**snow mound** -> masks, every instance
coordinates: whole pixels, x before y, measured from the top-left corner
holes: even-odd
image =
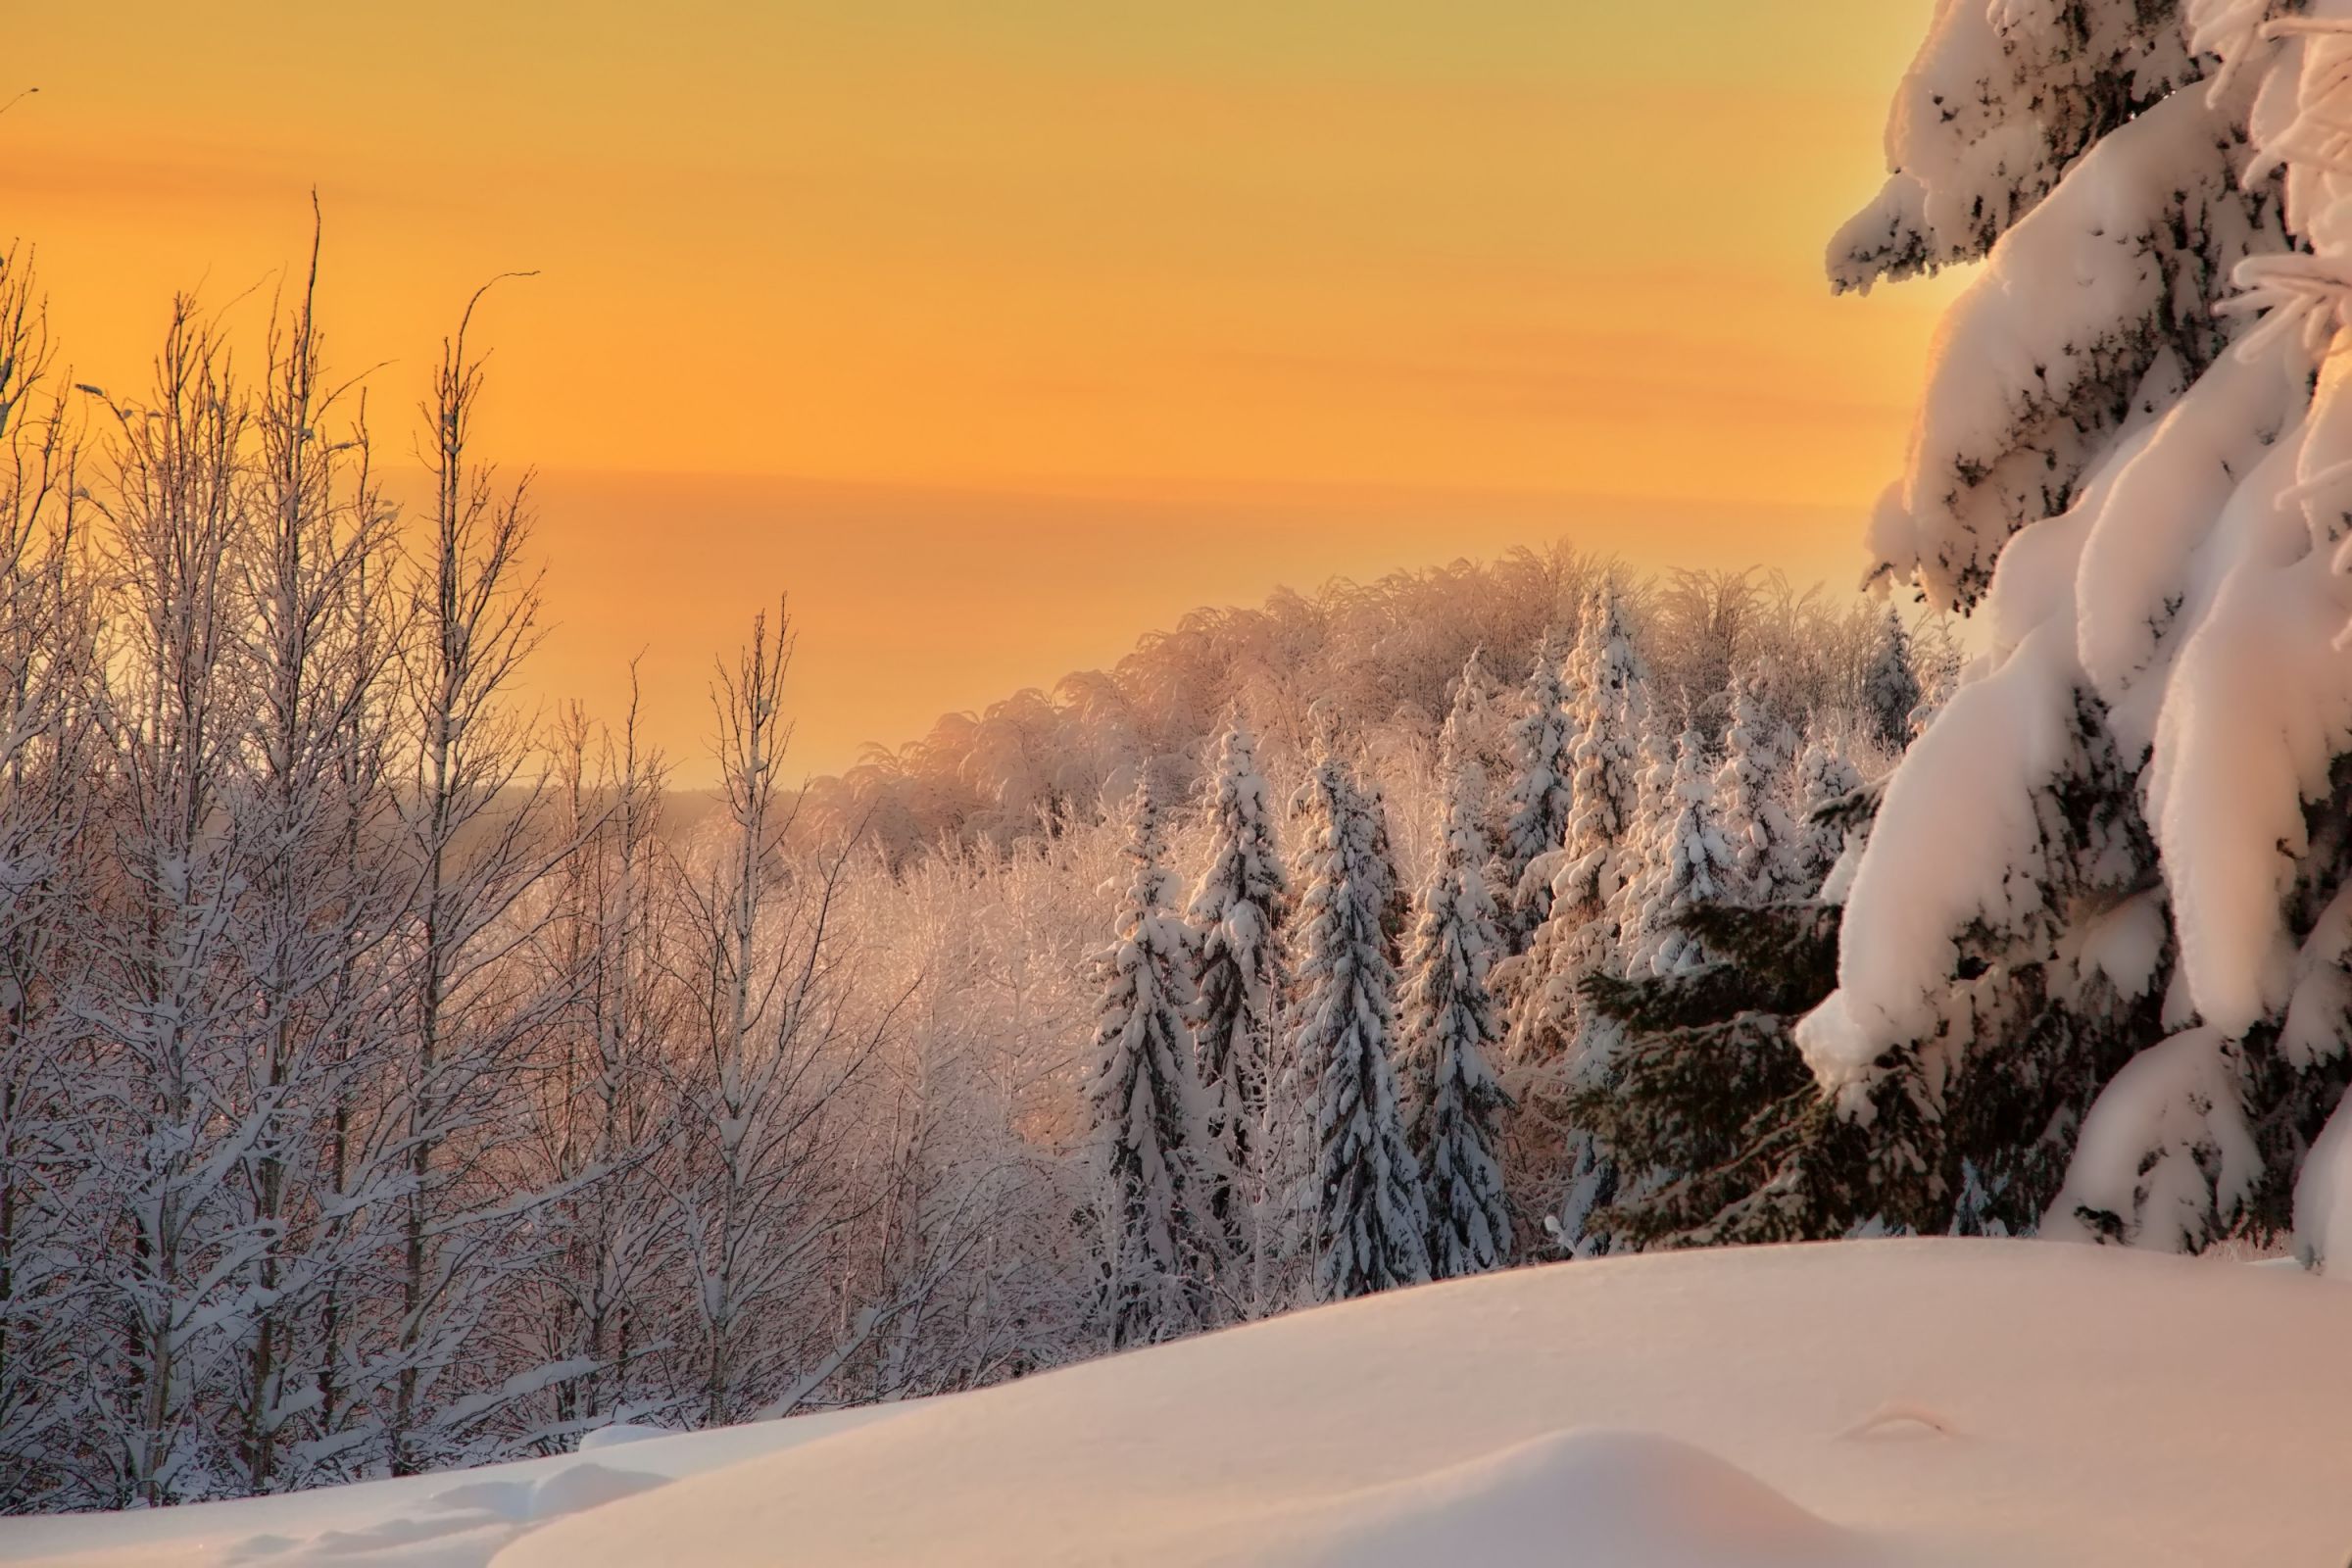
[[[1378,1490],[1340,1498],[1265,1542],[1253,1560],[1320,1568],[1415,1568],[1446,1561],[1475,1561],[1483,1568],[1555,1568],[1562,1562],[1563,1521],[1570,1521],[1580,1559],[1625,1568],[1822,1568],[1864,1561],[1857,1544],[1736,1466],[1698,1447],[1650,1433],[1583,1429],[1541,1437],[1475,1460]]]
[[[2296,1273],[2048,1243],[1918,1240],[1604,1258],[1405,1291],[1102,1360],[956,1398],[556,1523],[509,1546],[497,1568],[631,1568],[650,1562],[992,1568],[1378,1568],[1435,1562],[1599,1568],[2104,1568],[2340,1561],[2352,1544],[2352,1493],[2341,1486],[2352,1366],[2339,1349],[2352,1301],[2334,1282]]]
[[[2036,1242],[1933,1240],[1738,1250],[1586,1261],[1404,1291],[923,1403],[639,1441],[603,1452],[263,1499],[108,1516],[0,1521],[0,1562],[57,1559],[121,1568],[628,1568],[793,1563],[939,1568],[1393,1568],[1445,1561],[1512,1568],[2169,1568],[2345,1561],[2352,1531],[2342,1461],[2352,1435],[2352,1295],[2302,1271]]]
[[[615,1422],[581,1435],[576,1446],[579,1452],[590,1452],[612,1446],[676,1436],[667,1429],[637,1423]]]
[[[670,1478],[646,1472],[617,1470],[595,1462],[581,1462],[561,1469],[540,1480],[512,1482],[492,1481],[464,1486],[436,1495],[432,1501],[446,1510],[479,1509],[516,1522],[537,1522],[584,1510],[665,1483]]]

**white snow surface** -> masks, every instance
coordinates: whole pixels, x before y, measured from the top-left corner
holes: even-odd
[[[74,1514],[0,1519],[0,1564],[55,1564],[59,1568],[295,1568],[330,1564],[343,1568],[481,1568],[515,1539],[547,1523],[691,1475],[726,1467],[911,1410],[910,1402],[745,1424],[705,1433],[677,1434],[644,1426],[620,1425],[586,1434],[580,1453],[260,1497],[106,1514]]]
[[[434,1567],[596,1568],[665,1564],[1322,1565],[1372,1568],[1453,1561],[1488,1568],[1936,1568],[2339,1562],[2352,1550],[2352,1358],[2340,1353],[2352,1295],[2303,1272],[2039,1242],[1905,1240],[1596,1259],[1389,1294],[922,1404],[608,1446],[581,1456],[255,1501],[0,1525],[0,1561],[217,1565],[382,1564]]]

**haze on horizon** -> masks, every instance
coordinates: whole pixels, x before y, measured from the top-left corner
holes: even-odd
[[[1826,234],[1875,187],[1886,90],[1922,29],[1927,0],[1817,0],[1800,20],[1699,0],[1670,28],[1618,11],[1498,0],[1440,12],[1406,3],[1100,7],[1029,0],[971,16],[942,0],[634,7],[423,0],[387,13],[235,0],[201,15],[141,0],[126,7],[26,9],[14,76],[42,89],[8,118],[0,200],[40,256],[58,334],[81,379],[135,387],[175,290],[190,289],[257,328],[277,276],[307,246],[312,185],[325,203],[324,311],[335,364],[370,374],[377,434],[398,454],[437,340],[473,285],[504,269],[539,269],[486,308],[493,375],[483,429],[505,462],[538,466],[552,633],[531,673],[536,694],[613,715],[640,649],[649,728],[692,779],[703,766],[707,670],[759,608],[789,588],[801,631],[796,769],[838,769],[868,740],[903,743],[948,711],[1110,661],[1190,607],[1566,537],[1642,565],[1767,565],[1844,586],[1867,502],[1897,468],[1942,284],[1861,302],[1830,299],[1818,264]]]

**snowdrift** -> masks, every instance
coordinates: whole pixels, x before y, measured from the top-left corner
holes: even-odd
[[[2352,1554],[2352,1293],[2301,1272],[2034,1243],[1905,1241],[1660,1255],[1570,1264],[1389,1295],[916,1406],[600,1446],[577,1457],[270,1500],[0,1526],[0,1559],[189,1564],[398,1563],[419,1568],[634,1568],[643,1564],[1414,1565],[1443,1561],[1608,1568],[2150,1568],[2166,1564],[2339,1564]]]

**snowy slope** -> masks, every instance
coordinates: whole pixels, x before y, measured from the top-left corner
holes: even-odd
[[[114,1514],[0,1519],[0,1563],[57,1563],[98,1568],[214,1568],[331,1563],[350,1568],[482,1568],[510,1542],[539,1525],[685,1476],[728,1466],[920,1407],[906,1404],[743,1425],[708,1433],[677,1435],[629,1426],[595,1434],[584,1453],[256,1498]]]
[[[2286,1270],[2035,1243],[1911,1241],[1676,1254],[1569,1264],[1375,1298],[855,1422],[800,1422],[603,1449],[583,1462],[662,1473],[711,1468],[524,1534],[496,1558],[499,1568],[601,1568],[657,1563],[987,1564],[1562,1564],[1613,1568],[1851,1568],[2342,1564],[2352,1549],[2352,1299],[2339,1284]],[[0,1528],[0,1557],[121,1546],[113,1562],[478,1564],[480,1544],[445,1539],[391,1555],[323,1540],[338,1499],[315,1496],[135,1516]],[[515,1468],[349,1490],[351,1524],[386,1525],[386,1507],[526,1475]],[[534,1470],[551,1494],[566,1460]],[[594,1475],[575,1484],[584,1495],[617,1487]]]

